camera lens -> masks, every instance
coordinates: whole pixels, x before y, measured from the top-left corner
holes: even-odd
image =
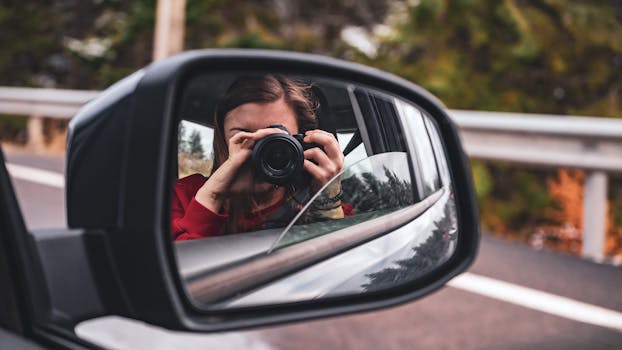
[[[291,145],[281,143],[274,142],[266,148],[264,161],[266,165],[273,169],[278,171],[283,170],[290,164],[293,157]]]
[[[263,180],[272,183],[280,185],[291,183],[302,171],[304,159],[303,149],[300,143],[292,136],[285,134],[273,134],[265,137],[257,142],[253,150],[252,158],[253,168],[256,175]]]

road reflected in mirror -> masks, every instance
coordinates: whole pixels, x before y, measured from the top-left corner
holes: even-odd
[[[360,84],[323,77],[298,76],[259,72],[227,73],[197,75],[183,86],[178,112],[177,158],[178,178],[173,185],[171,204],[171,231],[181,279],[192,302],[203,309],[216,310],[286,303],[359,294],[400,287],[433,271],[452,257],[458,239],[456,210],[443,142],[433,120],[419,107],[398,97]]]

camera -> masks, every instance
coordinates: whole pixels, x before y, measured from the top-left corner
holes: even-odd
[[[321,147],[321,145],[314,143],[307,143],[303,142],[304,134],[298,134],[291,135],[285,126],[278,124],[276,125],[270,125],[266,128],[277,128],[286,131],[288,134],[280,133],[271,134],[257,141],[253,148],[251,162],[254,174],[259,179],[277,185],[284,185],[304,182],[308,178],[308,174],[303,172],[304,156],[304,151],[314,147]]]

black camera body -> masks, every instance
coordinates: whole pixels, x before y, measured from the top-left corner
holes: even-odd
[[[281,133],[271,134],[257,141],[253,148],[253,152],[251,158],[251,162],[254,175],[259,179],[277,185],[286,185],[307,182],[309,177],[307,173],[303,171],[304,163],[304,151],[311,148],[318,147],[322,148],[321,145],[314,143],[306,143],[303,141],[304,135],[300,134],[291,135],[285,126],[279,124],[275,125],[270,125],[266,128],[278,128],[287,132],[287,134]]]

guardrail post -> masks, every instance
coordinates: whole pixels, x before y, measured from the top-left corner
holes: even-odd
[[[607,176],[605,172],[601,171],[592,171],[587,173],[584,188],[583,219],[583,235],[582,256],[599,261],[603,260],[604,254],[604,248],[606,232],[607,186]]]
[[[32,116],[28,119],[27,126],[28,142],[28,146],[32,149],[37,152],[42,152],[45,148],[45,144],[43,122],[43,118],[39,116]]]

